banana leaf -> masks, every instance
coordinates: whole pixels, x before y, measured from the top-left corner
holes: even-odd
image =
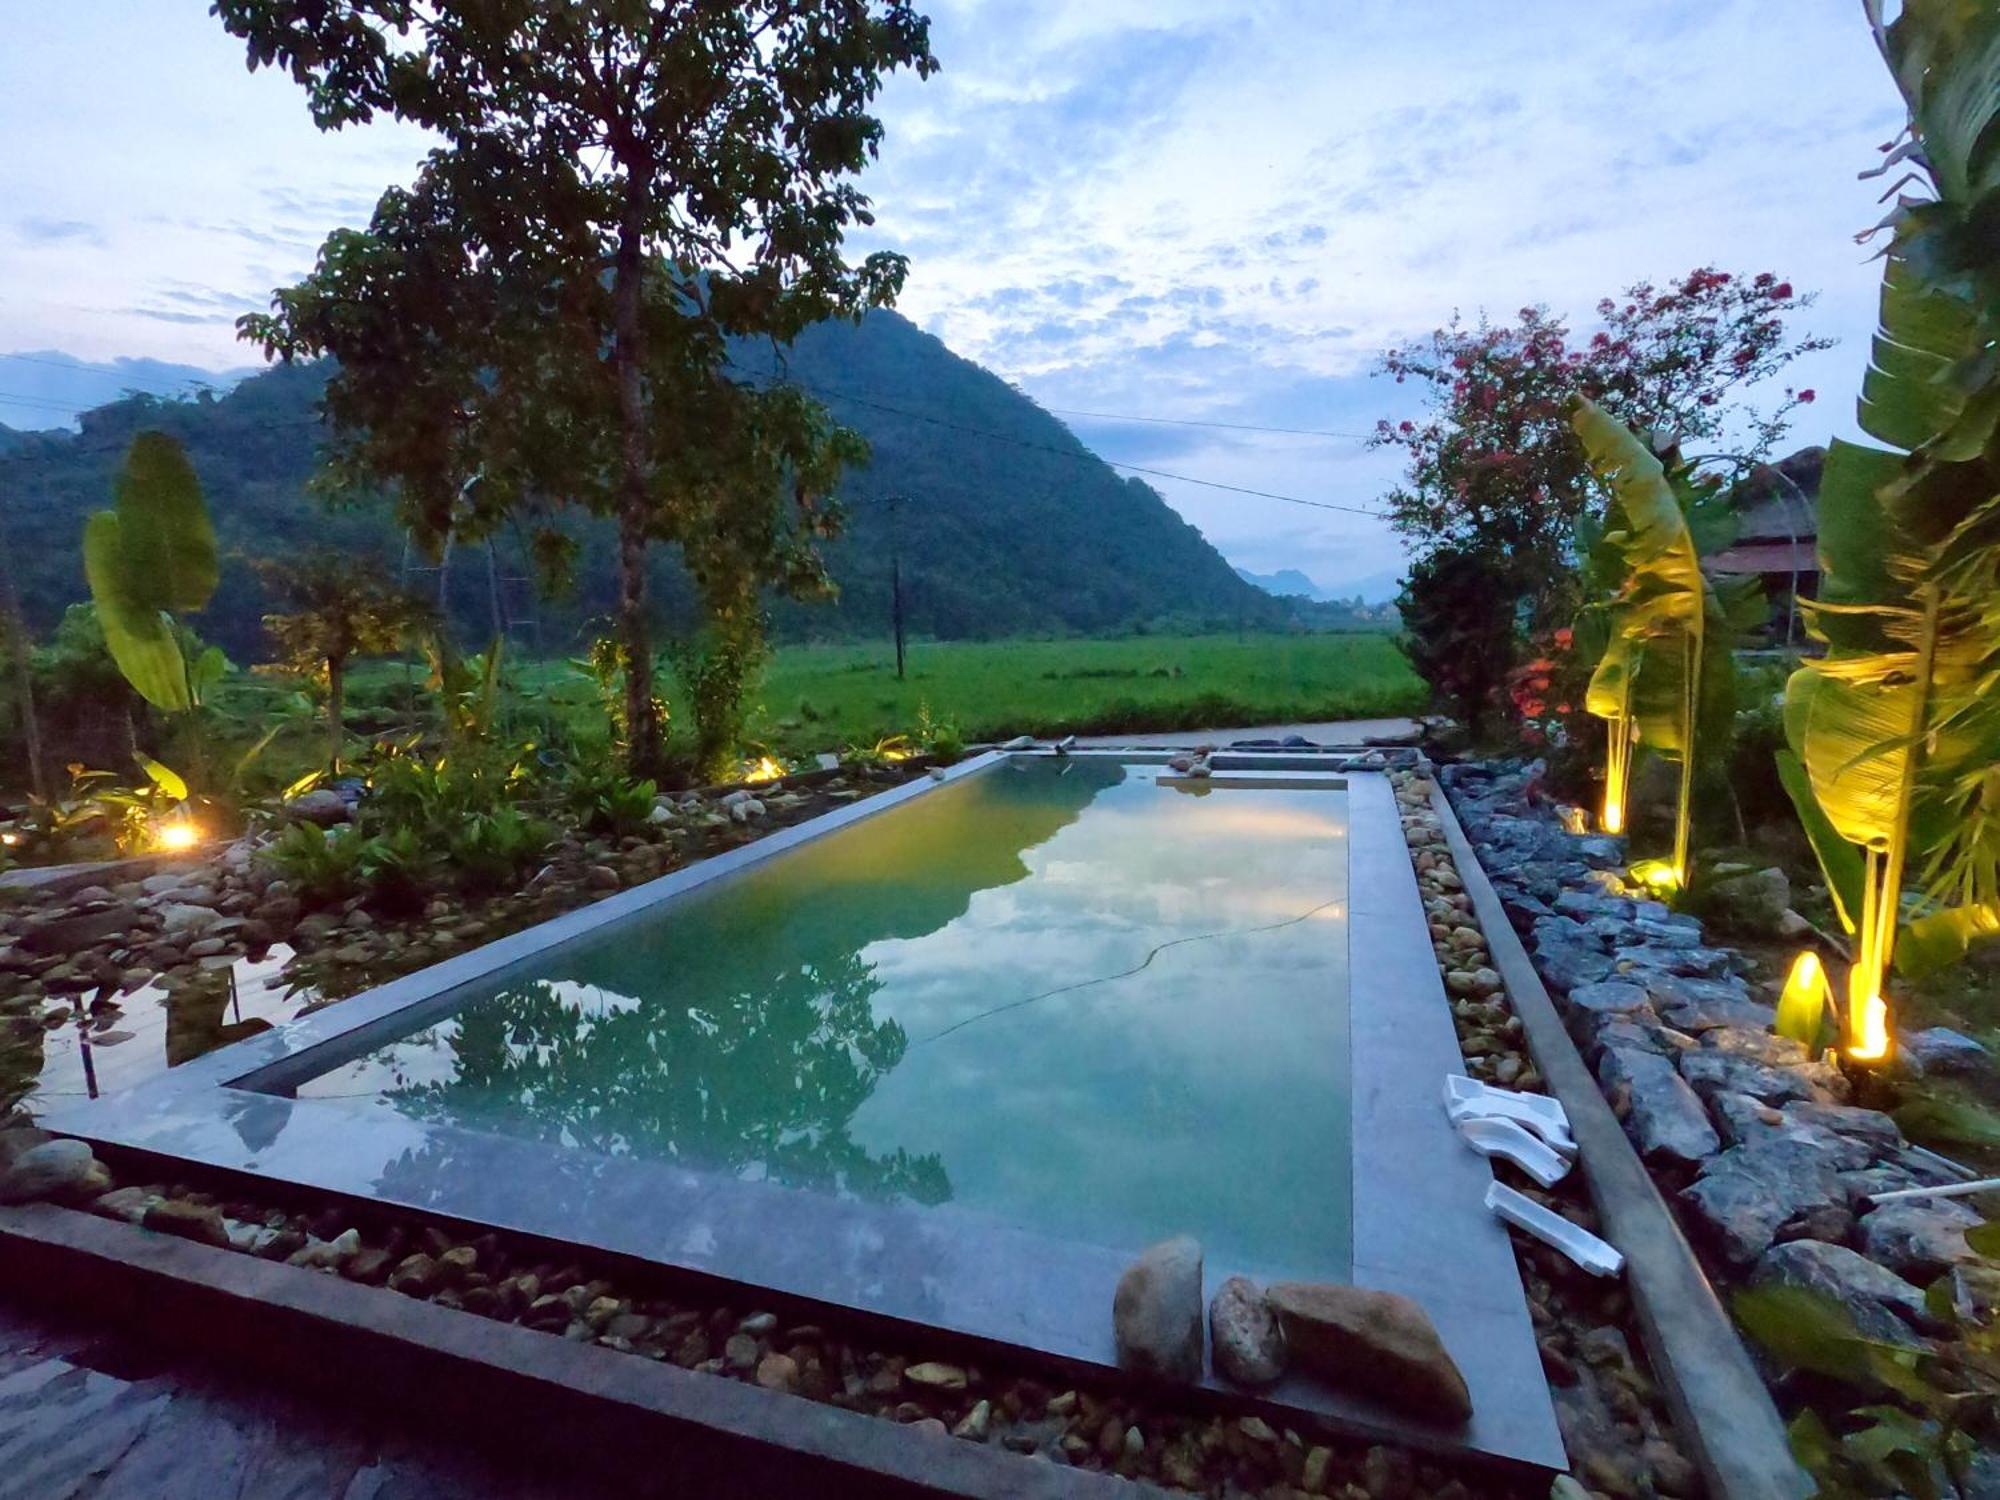
[[[124,562],[124,582],[133,603],[156,610],[197,611],[207,604],[220,580],[216,538],[198,480],[178,442],[163,432],[147,431],[135,436],[114,488]]]
[[[1861,912],[1864,872],[1862,856],[1856,846],[1843,838],[1824,813],[1813,793],[1809,776],[1795,751],[1785,749],[1776,756],[1780,780],[1791,799],[1817,859],[1843,929],[1851,934],[1857,931]]]
[[[86,520],[83,543],[85,569],[95,610],[113,661],[131,686],[147,701],[168,712],[184,712],[192,706],[186,666],[169,621],[159,609],[134,600],[127,585],[121,518],[111,511],[95,513]]]

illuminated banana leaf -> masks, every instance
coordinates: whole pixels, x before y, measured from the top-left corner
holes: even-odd
[[[1830,448],[1820,499],[1821,598],[1805,606],[1806,622],[1828,651],[1796,672],[1787,687],[1786,729],[1799,768],[1781,767],[1845,916],[1858,930],[1858,993],[1877,993],[1888,963],[1915,973],[1949,962],[2000,931],[2000,469],[1991,455],[2000,408],[2000,242],[1992,232],[2000,210],[2000,10],[1959,0],[1906,0],[1892,25],[1873,0],[1868,12],[1910,110],[1913,142],[1905,157],[1936,188],[1934,201],[1899,200],[1858,422],[1885,450],[1837,441]],[[1856,912],[1850,871],[1857,861],[1863,875]],[[1817,816],[1806,815],[1800,772]],[[1906,888],[1915,887],[1916,909],[1905,912]]]

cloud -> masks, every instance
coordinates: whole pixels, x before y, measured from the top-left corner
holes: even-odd
[[[17,221],[16,230],[21,239],[36,245],[79,242],[100,246],[104,241],[99,225],[81,220],[44,218],[31,216]]]

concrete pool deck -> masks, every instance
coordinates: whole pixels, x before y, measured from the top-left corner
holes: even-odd
[[[936,783],[920,780],[481,948],[187,1065],[129,1093],[55,1112],[49,1127],[114,1147],[524,1232],[986,1344],[1022,1349],[1082,1366],[1115,1367],[1108,1308],[1125,1253],[1043,1237],[960,1210],[865,1203],[451,1127],[284,1097],[293,1084],[451,1009],[471,985],[526,966],[556,945],[650,911],[663,901],[926,794]],[[1287,1409],[1324,1415],[1363,1435],[1558,1469],[1564,1457],[1508,1235],[1481,1205],[1491,1169],[1457,1142],[1438,1102],[1441,1078],[1460,1064],[1457,1044],[1389,784],[1379,774],[1324,778],[1348,797],[1351,1085],[1355,1283],[1411,1295],[1425,1306],[1469,1381],[1476,1414],[1462,1429],[1429,1427],[1298,1376],[1252,1399],[1281,1417]],[[947,783],[1003,763],[989,755],[946,772]],[[1210,1291],[1234,1269],[1210,1264]]]

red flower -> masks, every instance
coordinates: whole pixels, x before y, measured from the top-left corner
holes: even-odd
[[[1573,630],[1569,627],[1561,627],[1554,632],[1553,639],[1558,649],[1567,651],[1573,647]]]
[[[1787,281],[1779,283],[1771,289],[1771,295],[1778,299],[1790,299],[1793,295],[1793,288],[1791,282]]]
[[[1804,404],[1810,404],[1816,400],[1816,390],[1808,388],[1798,392],[1798,400]]]

